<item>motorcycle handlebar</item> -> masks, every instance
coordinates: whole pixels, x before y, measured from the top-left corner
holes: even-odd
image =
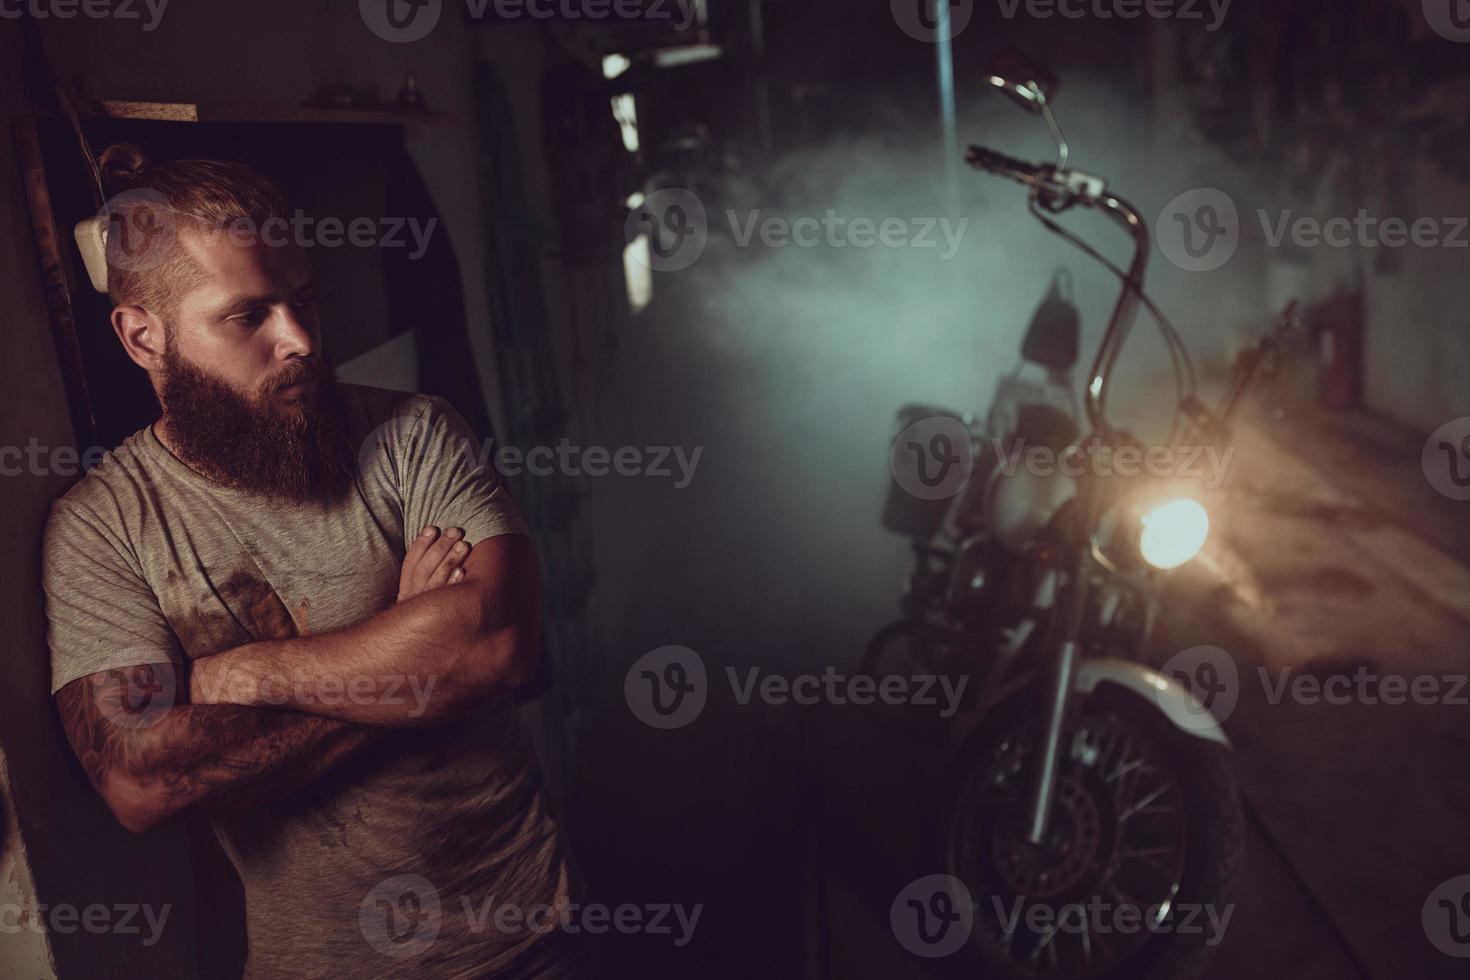
[[[1147,226],[1133,206],[1123,199],[1104,191],[1100,182],[1086,194],[1050,165],[1029,163],[977,144],[970,144],[966,154],[967,163],[978,169],[1015,180],[1030,187],[1033,195],[1054,212],[1078,203],[1104,212],[1130,234],[1134,248],[1124,281],[1124,286],[1117,300],[1085,386],[1084,405],[1089,422],[1095,431],[1106,431],[1109,427],[1106,417],[1106,393],[1115,360],[1129,331],[1137,303],[1136,292],[1142,289],[1150,242]]]
[[[971,144],[966,153],[966,162],[977,169],[1029,183],[1033,183],[1044,176],[1048,169],[1038,164],[1029,163],[977,144]]]

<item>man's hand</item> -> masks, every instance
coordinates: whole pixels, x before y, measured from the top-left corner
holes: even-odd
[[[470,554],[470,545],[464,541],[463,529],[451,527],[441,533],[439,528],[431,525],[425,527],[409,547],[401,570],[398,603],[441,586],[459,583],[465,576],[463,564]]]

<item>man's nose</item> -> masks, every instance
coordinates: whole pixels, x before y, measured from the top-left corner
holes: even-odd
[[[283,359],[295,356],[309,356],[317,353],[317,341],[313,324],[299,316],[288,306],[280,310],[274,318],[273,325],[276,357]]]

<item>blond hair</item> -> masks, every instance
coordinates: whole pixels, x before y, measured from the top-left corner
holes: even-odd
[[[202,279],[202,270],[178,241],[178,231],[189,226],[202,231],[222,230],[244,222],[259,228],[266,220],[286,216],[285,197],[274,183],[242,163],[203,159],[154,162],[132,144],[114,144],[102,152],[97,161],[109,199],[104,208],[108,213],[107,282],[109,296],[114,305],[138,305],[163,317],[171,314],[179,298]],[[168,228],[144,263],[124,253],[129,229]]]

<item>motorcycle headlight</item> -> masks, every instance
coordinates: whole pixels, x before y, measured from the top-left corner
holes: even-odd
[[[1144,560],[1154,567],[1165,570],[1179,567],[1194,558],[1202,549],[1209,533],[1209,516],[1204,507],[1196,500],[1189,498],[1179,498],[1157,505],[1142,515],[1139,550]]]

